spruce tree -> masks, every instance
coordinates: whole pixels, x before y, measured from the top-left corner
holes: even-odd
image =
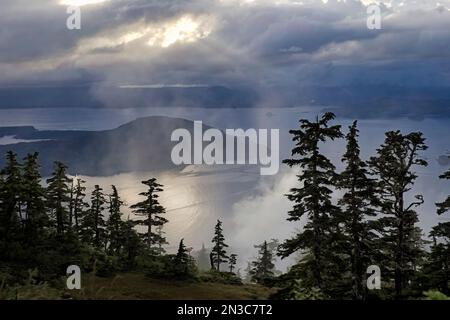
[[[3,196],[4,196],[5,183],[3,175],[2,170],[0,170],[0,259],[2,258],[4,250],[6,229],[4,224],[5,222],[5,216],[4,211],[5,209]]]
[[[86,215],[86,211],[89,207],[89,204],[85,201],[86,193],[86,187],[84,186],[86,182],[80,178],[76,178],[74,182],[73,187],[73,192],[71,198],[71,208],[73,220],[74,225],[76,234],[80,236],[81,228],[81,222]]]
[[[427,279],[427,285],[429,289],[437,289],[448,295],[450,294],[449,284],[450,280],[450,222],[443,222],[445,223],[440,223],[432,228],[430,235],[433,240],[429,257],[423,268],[423,273]]]
[[[135,260],[141,251],[142,245],[141,239],[140,239],[139,235],[135,229],[136,222],[132,220],[128,216],[128,219],[122,224],[121,231],[122,241],[121,258],[124,259],[126,266],[131,269],[135,264]]]
[[[191,277],[195,274],[196,270],[194,261],[192,257],[190,256],[189,251],[184,244],[184,239],[181,239],[177,253],[174,259],[174,266],[175,276],[178,278],[182,278]]]
[[[211,262],[215,270],[220,271],[220,265],[227,262],[228,257],[225,249],[229,246],[225,243],[225,239],[223,234],[222,223],[219,219],[215,226],[215,232],[214,236],[212,240],[213,246],[211,253]]]
[[[68,227],[71,233],[72,233],[74,224],[74,217],[73,219],[74,213],[74,199],[75,183],[74,179],[71,179],[71,182],[69,190],[69,196],[68,215],[68,219],[69,223]]]
[[[376,207],[378,200],[375,195],[375,183],[374,179],[370,178],[367,165],[360,157],[360,150],[358,142],[358,135],[357,122],[355,121],[349,128],[349,132],[346,137],[347,143],[346,151],[342,159],[346,167],[339,177],[338,187],[344,192],[338,203],[341,207],[343,212],[335,221],[342,224],[344,237],[340,239],[337,249],[338,253],[343,253],[348,259],[349,270],[351,270],[351,279],[352,295],[353,299],[362,299],[365,295],[365,289],[364,279],[367,267],[372,264],[375,247],[376,233],[376,223],[373,219],[376,215]]]
[[[176,264],[186,265],[187,264],[189,259],[189,255],[186,247],[184,244],[184,239],[181,239],[179,245],[179,246],[175,259]]]
[[[20,197],[23,187],[22,182],[21,167],[17,159],[17,155],[11,151],[6,154],[6,163],[5,168],[1,171],[2,179],[2,187],[0,191],[1,206],[0,211],[0,241],[3,246],[0,251],[0,255],[7,257],[12,255],[15,253],[9,251],[9,247],[13,245],[13,242],[20,240],[21,234],[21,220],[22,216],[20,211],[21,207]]]
[[[83,222],[83,229],[87,236],[86,238],[90,243],[99,248],[101,248],[105,243],[105,227],[106,225],[103,212],[104,212],[105,208],[106,199],[102,189],[99,185],[95,185],[94,189],[91,195],[91,205],[86,216]]]
[[[73,181],[66,175],[67,166],[60,162],[54,162],[54,170],[51,178],[47,179],[47,184],[48,184],[46,192],[47,206],[50,210],[50,213],[56,224],[56,233],[58,237],[62,237],[65,233],[69,224],[68,211],[70,200],[70,185]]]
[[[251,272],[252,280],[258,283],[264,284],[274,276],[274,269],[275,267],[273,263],[273,257],[271,252],[268,247],[267,240],[260,247],[258,259],[252,263],[252,267]]]
[[[333,184],[336,179],[335,167],[327,157],[320,152],[320,145],[328,140],[334,140],[342,137],[340,126],[328,124],[336,116],[332,113],[327,113],[313,122],[307,120],[300,120],[300,129],[290,130],[295,146],[292,151],[293,159],[283,160],[289,167],[300,167],[298,176],[299,187],[292,188],[287,196],[290,201],[294,202],[293,208],[289,213],[288,221],[298,222],[306,215],[308,220],[302,232],[298,232],[294,237],[281,244],[279,248],[279,254],[283,259],[298,251],[306,251],[308,254],[298,267],[305,284],[312,287],[316,286],[322,288],[332,286],[333,279],[329,279],[325,272],[334,269],[330,264],[332,260],[330,247],[333,235],[336,231],[337,226],[331,223],[331,218],[339,213],[339,208],[332,204],[331,197]]]
[[[450,276],[450,222],[442,222],[433,227],[429,235],[433,238],[433,243],[431,247],[431,252],[429,256],[429,259],[424,268],[424,272],[428,280],[428,284],[431,289],[437,289],[448,295],[450,294],[449,286]],[[436,203],[438,215],[441,215],[450,210],[450,195],[444,202]],[[442,179],[450,179],[450,170],[439,177]]]
[[[122,244],[121,243],[122,238],[121,231],[123,222],[121,217],[122,217],[121,207],[124,205],[123,201],[121,200],[116,187],[113,184],[112,187],[113,192],[109,197],[109,217],[107,225],[107,232],[109,245],[109,249],[110,253],[117,254],[119,253]]]
[[[162,216],[166,211],[164,207],[159,202],[159,193],[163,192],[163,186],[157,182],[156,178],[154,178],[141,182],[148,187],[147,191],[140,193],[140,195],[146,198],[142,201],[131,206],[131,208],[138,217],[144,217],[144,219],[139,221],[139,225],[143,226],[148,230],[141,236],[147,245],[147,248],[157,253],[157,248],[153,246],[167,243],[165,238],[156,232],[156,227],[163,226],[169,221]]]
[[[38,153],[28,154],[24,160],[23,171],[22,200],[24,225],[25,240],[29,245],[36,245],[42,242],[45,237],[46,230],[49,226],[49,222],[45,206],[45,189],[42,187],[41,182],[40,168],[38,162]]]
[[[229,267],[230,273],[234,273],[233,272],[237,263],[237,254],[231,254],[229,258]]]
[[[374,174],[379,178],[378,191],[383,216],[379,221],[382,227],[380,244],[385,258],[382,265],[385,269],[384,274],[392,275],[394,279],[395,293],[397,297],[401,296],[405,287],[412,277],[414,272],[414,267],[421,255],[421,250],[416,246],[418,233],[417,227],[418,217],[414,209],[424,203],[423,195],[415,195],[415,201],[408,202],[407,197],[417,177],[414,168],[418,166],[427,166],[427,162],[420,157],[420,153],[427,149],[422,133],[416,132],[404,135],[399,131],[391,131],[386,133],[385,141],[377,151],[377,156],[370,158],[370,166]]]

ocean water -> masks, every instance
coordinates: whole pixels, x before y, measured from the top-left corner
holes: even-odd
[[[303,114],[314,114],[321,111],[315,107],[306,107],[279,109],[238,109],[224,108],[220,109],[198,108],[179,108],[172,107],[168,108],[138,108],[110,109],[66,108],[45,108],[23,109],[0,109],[0,127],[9,126],[25,126],[30,125],[34,126],[38,129],[45,130],[57,129],[66,130],[102,130],[115,128],[120,125],[134,120],[138,118],[155,115],[182,118],[190,120],[201,120],[206,124],[219,128],[233,128],[237,126],[249,127],[256,124],[275,124],[298,118]]]

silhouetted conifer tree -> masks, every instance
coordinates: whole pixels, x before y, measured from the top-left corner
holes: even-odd
[[[6,163],[5,168],[1,171],[2,181],[0,192],[0,243],[2,246],[0,249],[0,256],[8,257],[15,254],[8,249],[21,238],[21,208],[20,197],[23,185],[22,184],[21,166],[17,160],[17,155],[11,151],[6,154]]]
[[[174,266],[175,276],[178,278],[188,278],[194,276],[197,271],[195,265],[194,260],[189,253],[189,251],[184,244],[184,239],[181,239],[177,253],[174,259]]]
[[[190,259],[190,257],[186,247],[184,244],[184,239],[181,239],[179,245],[179,247],[177,253],[175,257],[175,263],[177,266],[181,266],[184,270],[185,267],[187,269]]]
[[[87,239],[90,239],[90,243],[99,248],[105,244],[105,234],[106,224],[103,213],[105,208],[106,199],[102,189],[99,185],[95,185],[94,189],[91,195],[91,205],[83,222],[83,230],[87,235]]]
[[[122,225],[121,231],[122,239],[122,254],[121,252],[122,257],[125,261],[128,268],[132,268],[135,264],[135,260],[141,251],[142,243],[138,233],[135,229],[136,223],[128,218]]]
[[[252,267],[250,273],[252,277],[252,280],[258,283],[264,284],[274,276],[274,269],[275,267],[273,263],[273,257],[271,252],[268,247],[267,241],[265,241],[260,247],[258,259],[252,263]]]
[[[229,267],[230,273],[234,273],[233,272],[237,263],[237,254],[231,254],[229,258]]]
[[[358,142],[358,135],[357,122],[355,121],[349,128],[349,132],[346,137],[347,143],[346,151],[342,159],[346,166],[339,178],[338,186],[344,193],[338,203],[342,209],[342,214],[334,222],[342,224],[344,237],[340,239],[335,247],[336,253],[345,255],[348,259],[346,266],[351,272],[352,299],[363,299],[365,295],[365,275],[367,267],[375,263],[373,259],[376,254],[376,241],[377,237],[376,228],[376,223],[373,219],[376,215],[376,207],[379,203],[375,191],[376,187],[374,179],[370,178],[366,163],[360,157],[360,150]]]
[[[450,276],[450,222],[443,222],[445,223],[440,223],[432,228],[430,235],[432,237],[433,241],[428,259],[424,266],[423,271],[427,279],[426,285],[431,289],[437,289],[448,295],[450,294],[449,286]]]
[[[306,215],[308,220],[302,232],[297,233],[293,238],[285,241],[279,248],[279,254],[283,259],[298,251],[307,251],[307,255],[299,264],[297,269],[301,274],[304,284],[311,287],[316,286],[322,289],[332,287],[334,279],[330,278],[326,271],[335,271],[335,266],[329,265],[333,262],[332,253],[329,249],[339,225],[332,224],[332,217],[339,214],[339,208],[334,205],[331,200],[332,188],[336,179],[335,167],[327,157],[320,152],[320,144],[330,140],[334,140],[342,137],[339,125],[330,126],[329,122],[335,118],[334,113],[327,113],[313,122],[307,120],[300,120],[300,128],[291,131],[295,145],[292,151],[293,158],[283,161],[291,167],[299,167],[300,171],[298,175],[299,186],[291,189],[287,196],[294,204],[293,208],[289,213],[288,221],[299,221]]]
[[[443,222],[432,228],[430,235],[433,240],[430,253],[429,258],[423,270],[428,280],[428,286],[432,289],[437,289],[448,295],[450,292],[449,288],[450,274],[450,222]],[[441,215],[450,210],[450,196],[443,202],[436,204],[438,215]],[[439,177],[442,179],[450,179],[450,170]]]
[[[121,217],[122,215],[121,208],[124,204],[120,197],[118,192],[116,186],[112,185],[113,192],[109,197],[109,216],[107,224],[108,246],[109,251],[114,254],[118,254],[122,245],[122,238],[121,231],[123,222]]]
[[[157,183],[157,179],[153,178],[146,181],[141,182],[148,187],[147,191],[140,193],[140,195],[146,198],[142,201],[131,206],[131,208],[136,215],[140,217],[144,217],[144,219],[139,221],[139,225],[146,227],[146,232],[141,236],[146,243],[148,249],[151,249],[156,252],[157,247],[153,248],[154,245],[166,244],[166,239],[155,231],[157,226],[162,226],[168,222],[168,220],[162,216],[166,211],[164,207],[159,202],[159,193],[163,191],[162,184]]]
[[[41,184],[41,179],[40,170],[38,162],[38,153],[28,154],[24,160],[23,171],[22,198],[24,229],[25,240],[28,246],[36,245],[42,242],[46,235],[47,229],[49,226],[49,220],[46,213],[45,202],[45,190]]]
[[[420,233],[417,229],[418,215],[413,209],[424,203],[422,195],[415,195],[416,200],[408,203],[407,196],[418,175],[413,171],[415,166],[427,166],[427,162],[419,157],[420,152],[427,149],[422,133],[416,132],[404,135],[397,131],[391,131],[386,133],[384,144],[377,151],[377,155],[371,158],[369,163],[374,174],[379,178],[378,191],[381,202],[381,208],[384,215],[379,220],[382,229],[381,250],[385,257],[382,265],[385,269],[384,276],[393,275],[395,286],[395,293],[397,297],[401,295],[405,287],[411,279],[415,270],[414,269],[421,254],[421,249],[416,246]]]
[[[89,204],[85,200],[86,195],[85,193],[86,189],[85,184],[87,182],[79,178],[76,178],[73,184],[73,190],[71,198],[71,208],[73,220],[74,225],[76,234],[80,236],[81,228],[81,223],[86,215],[86,211],[89,207]]]
[[[67,167],[60,162],[55,162],[53,172],[51,178],[47,179],[47,184],[48,184],[46,192],[47,202],[47,206],[50,211],[50,213],[56,224],[56,234],[60,237],[64,235],[69,224],[68,212],[68,208],[70,200],[70,185],[73,181],[66,175]]]
[[[217,223],[215,227],[215,232],[214,236],[212,240],[213,244],[213,247],[211,253],[212,263],[214,267],[217,271],[220,271],[220,266],[222,263],[226,263],[228,260],[228,256],[227,256],[225,248],[229,246],[225,243],[225,239],[223,234],[222,223],[220,220],[217,220]]]

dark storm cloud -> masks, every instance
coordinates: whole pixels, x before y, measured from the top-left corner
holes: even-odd
[[[0,35],[0,63],[11,63],[61,54],[72,49],[80,39],[90,36],[102,31],[106,30],[141,19],[154,21],[176,15],[183,11],[187,1],[129,1],[116,0],[100,5],[82,7],[82,21],[86,21],[80,30],[70,32],[66,27],[66,20],[68,16],[66,12],[67,6],[59,5],[59,0],[19,1],[5,0],[1,5],[0,19],[2,26],[2,31]]]
[[[7,0],[2,4],[0,42],[0,68],[3,86],[25,83],[39,85],[43,82],[63,84],[84,83],[91,88],[85,92],[94,100],[105,106],[120,107],[126,102],[132,105],[150,105],[149,96],[163,103],[209,106],[290,106],[298,104],[343,105],[348,106],[341,114],[361,113],[367,116],[414,114],[419,119],[424,116],[436,116],[449,113],[450,60],[450,1],[409,1],[400,6],[401,1],[385,1],[388,5],[382,6],[383,30],[369,30],[366,26],[366,6],[359,1],[302,1],[262,1],[214,0],[127,1],[115,0],[82,7],[82,28],[78,32],[65,29],[66,7],[58,4],[58,0],[47,0],[36,2]],[[172,41],[173,35],[163,33],[185,15],[198,24],[193,38]],[[142,90],[119,89],[124,84],[138,85],[159,84],[205,84],[211,86],[207,95],[200,89],[162,89]],[[120,40],[126,35],[136,37],[131,40]],[[148,46],[149,38],[160,45]],[[377,104],[381,106],[375,113],[372,108]],[[227,96],[233,97],[225,102]]]

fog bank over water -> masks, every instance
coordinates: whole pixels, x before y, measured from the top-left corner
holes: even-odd
[[[184,238],[186,244],[196,250],[200,249],[204,242],[206,248],[210,246],[215,224],[218,218],[223,221],[226,240],[230,247],[230,252],[236,252],[241,256],[240,262],[244,264],[245,260],[253,255],[253,245],[264,240],[264,236],[275,238],[280,238],[292,231],[294,226],[285,222],[284,211],[290,205],[286,198],[281,195],[288,191],[289,186],[285,183],[285,179],[292,180],[292,174],[290,177],[280,176],[283,182],[280,189],[279,177],[260,177],[258,168],[247,168],[243,166],[228,166],[219,168],[204,166],[189,166],[181,172],[138,172],[122,174],[109,177],[81,177],[88,182],[88,191],[92,190],[93,186],[97,184],[103,186],[106,192],[110,192],[110,185],[116,185],[125,203],[123,210],[125,217],[136,218],[128,207],[141,200],[139,195],[146,187],[139,182],[156,176],[160,183],[164,185],[164,192],[160,194],[160,203],[167,208],[167,217],[169,222],[164,229],[169,245],[165,248],[170,252],[176,251],[180,239]],[[264,206],[265,213],[261,211],[263,202],[258,200],[253,208],[248,208],[248,202],[256,197],[267,199],[265,203],[274,209],[271,215],[267,217],[268,207]],[[253,223],[247,225],[246,220],[257,218]]]

